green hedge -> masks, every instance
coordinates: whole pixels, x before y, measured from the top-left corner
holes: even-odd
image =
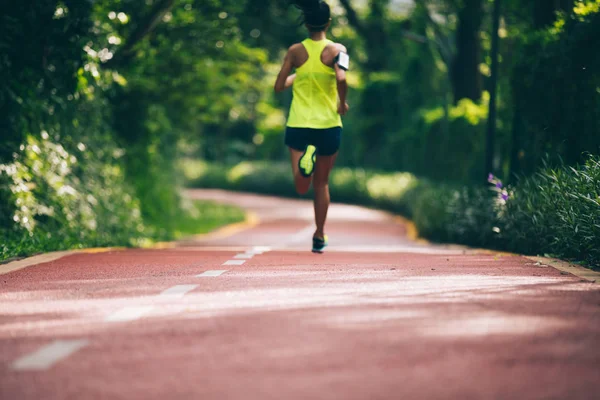
[[[435,241],[457,243],[529,254],[548,254],[559,258],[580,261],[589,266],[600,265],[600,157],[589,156],[586,164],[576,168],[567,167],[541,170],[533,177],[521,179],[514,187],[504,187],[494,177],[488,187],[475,187],[440,184],[405,173],[386,173],[345,168],[333,169],[330,184],[333,200],[383,209],[403,215],[413,220],[421,236]],[[189,187],[218,188],[291,197],[297,197],[288,164],[245,162],[229,167],[185,159],[181,165]]]
[[[207,232],[224,224],[242,221],[245,216],[243,211],[237,207],[221,205],[211,202],[200,202],[177,198],[169,202],[149,196],[140,196],[126,178],[122,161],[123,151],[109,141],[100,142],[99,137],[85,145],[81,143],[65,146],[44,130],[39,138],[28,134],[26,141],[10,163],[0,164],[0,257],[0,262],[12,258],[50,251],[66,249],[112,246],[140,246],[157,241],[173,240],[188,235]],[[143,201],[146,208],[158,214],[163,213],[169,217],[168,223],[164,223],[160,218],[144,217]],[[177,189],[174,183],[162,181],[170,192]],[[144,178],[132,179],[138,186],[145,183]],[[170,209],[162,209],[166,204]]]

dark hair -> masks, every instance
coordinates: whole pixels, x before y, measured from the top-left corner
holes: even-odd
[[[316,32],[323,31],[327,26],[331,17],[331,11],[329,6],[324,0],[293,0],[295,5],[303,11],[303,22],[311,32]]]

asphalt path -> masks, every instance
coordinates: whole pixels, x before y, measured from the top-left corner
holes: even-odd
[[[598,284],[526,257],[460,247],[436,245],[414,239],[411,224],[380,211],[338,204],[331,207],[327,228],[331,243],[325,254],[310,253],[313,224],[311,202],[199,189],[189,196],[238,204],[253,214],[250,223],[152,249],[122,249],[69,253],[0,275],[0,399],[484,399],[598,399],[600,376],[600,292]]]

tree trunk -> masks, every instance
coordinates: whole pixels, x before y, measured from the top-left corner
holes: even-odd
[[[382,71],[386,69],[389,56],[389,44],[388,40],[389,36],[386,31],[384,24],[386,17],[386,9],[390,0],[371,0],[370,5],[370,12],[366,22],[366,27],[369,34],[367,46],[368,62],[368,70],[373,71]]]
[[[365,150],[365,157],[362,161],[363,166],[375,166],[381,163],[379,151],[387,139],[386,110],[397,102],[396,98],[389,95],[388,84],[369,82],[361,95],[362,121],[361,128],[363,132],[361,144]],[[386,30],[386,10],[389,4],[389,0],[369,0],[369,15],[363,20],[359,19],[349,0],[340,0],[341,5],[345,8],[348,19],[350,23],[364,39],[366,43],[367,61],[365,69],[367,73],[385,72],[389,67],[389,34]]]
[[[453,64],[452,75],[454,98],[456,104],[460,99],[468,98],[475,101],[481,99],[482,89],[482,78],[479,69],[479,65],[481,61],[481,51],[480,30],[482,23],[483,12],[482,7],[482,0],[464,0],[462,7],[458,10],[458,24],[456,36],[456,42],[457,52]]]

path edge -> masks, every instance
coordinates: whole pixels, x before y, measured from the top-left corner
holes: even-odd
[[[39,254],[31,256],[4,264],[0,264],[0,275],[3,275],[33,266],[58,260],[64,257],[77,254],[89,254],[102,253],[127,249],[127,247],[101,247],[97,248],[91,248],[68,250],[57,251]],[[223,226],[211,232],[191,236],[190,239],[201,239],[206,240],[219,239],[227,237],[257,226],[260,222],[258,215],[253,212],[245,210],[246,217],[244,221]],[[155,249],[169,249],[177,247],[179,241],[171,241],[169,242],[159,242],[144,246],[140,246],[136,248]]]
[[[570,274],[587,281],[594,283],[600,284],[600,272],[571,263],[567,261],[554,258],[538,256],[533,256],[503,251],[489,249],[477,248],[463,246],[467,249],[478,252],[483,252],[489,254],[524,257],[530,260],[556,269],[562,272]],[[406,226],[407,232],[407,237],[411,240],[423,244],[433,244],[429,241],[419,236],[416,226],[413,222],[399,215],[393,215],[394,221],[398,224]]]
[[[553,258],[537,256],[523,256],[533,261],[539,262],[540,264],[549,266],[554,268],[562,272],[571,274],[583,279],[592,283],[600,283],[600,272],[580,266],[580,265],[573,264],[563,260]]]

